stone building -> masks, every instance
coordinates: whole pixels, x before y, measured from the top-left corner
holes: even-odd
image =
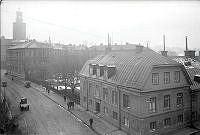
[[[40,82],[45,80],[46,79],[50,76],[50,72],[49,67],[51,67],[51,63],[55,62],[55,58],[64,55],[63,49],[54,47],[50,44],[46,43],[42,43],[35,40],[31,40],[26,42],[22,44],[17,45],[8,49],[8,53],[7,58],[8,65],[7,70],[10,75],[15,76],[22,78],[26,80],[36,81]]]
[[[108,52],[93,59],[87,61],[80,72],[81,87],[80,92],[80,102],[83,107],[97,115],[101,115],[104,119],[121,129],[132,135],[142,135],[167,134],[185,127],[191,124],[190,86],[192,83],[188,74],[183,65],[175,61],[161,55],[149,49],[139,45],[133,46],[127,49],[119,48]]]

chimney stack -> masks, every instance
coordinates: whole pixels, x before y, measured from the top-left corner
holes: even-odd
[[[187,35],[186,37],[186,51],[188,51],[188,47],[187,40]]]
[[[164,49],[163,51],[161,51],[162,56],[168,57],[167,56],[167,52],[169,52],[165,50],[165,39],[165,35],[163,35],[163,39]]]
[[[188,58],[194,58],[195,56],[195,50],[188,50],[188,46],[187,35],[186,37],[186,50],[183,52],[185,52],[185,56]]]

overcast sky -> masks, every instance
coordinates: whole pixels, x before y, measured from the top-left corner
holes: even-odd
[[[146,46],[146,42],[149,41],[151,47],[159,46],[163,46],[163,33],[166,37],[166,47],[174,47],[185,48],[185,36],[188,36],[189,49],[200,48],[200,2],[198,1],[144,1],[124,1],[126,2],[118,1],[93,1],[95,2],[87,1],[80,1],[76,2],[70,1],[39,1],[35,2],[31,1],[3,1],[1,8],[1,12],[2,18],[1,22],[2,30],[1,34],[8,38],[12,38],[12,24],[15,20],[16,16],[16,12],[19,8],[23,13],[23,20],[27,26],[27,35],[40,41],[48,40],[50,35],[52,42],[58,42],[68,44],[68,43],[77,44],[87,44],[90,46],[93,44],[107,43],[107,36],[109,32],[113,38],[113,42],[118,44],[127,42],[132,43],[140,43]]]

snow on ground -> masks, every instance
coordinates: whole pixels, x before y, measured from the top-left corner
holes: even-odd
[[[64,90],[65,88],[65,86],[58,86],[58,90]],[[67,87],[67,90],[71,90],[71,88],[69,87]],[[80,90],[80,87],[76,87],[77,90]],[[57,89],[57,86],[54,86],[54,89]]]

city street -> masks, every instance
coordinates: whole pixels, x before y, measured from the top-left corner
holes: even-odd
[[[43,95],[31,87],[32,88],[25,88],[22,83],[16,78],[15,77],[13,81],[8,77],[10,76],[1,75],[2,80],[4,80],[8,82],[8,86],[6,89],[6,95],[9,99],[10,100],[11,110],[15,115],[19,115],[19,121],[20,127],[22,130],[23,134],[35,134],[48,135],[46,134],[55,135],[94,135],[95,133],[89,128],[82,123],[74,117],[67,111],[48,98]],[[29,105],[30,103],[30,110],[28,111],[23,111],[21,114],[19,107],[19,102],[21,97],[26,97],[28,100]]]

